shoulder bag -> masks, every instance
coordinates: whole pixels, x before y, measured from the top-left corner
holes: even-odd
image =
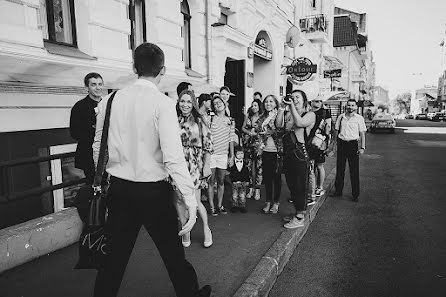
[[[106,154],[107,149],[108,133],[110,122],[111,105],[116,92],[116,90],[111,96],[107,102],[106,111],[102,133],[100,149],[96,171],[93,185],[86,185],[80,190],[76,196],[76,203],[79,214],[84,223],[84,227],[79,240],[79,259],[75,269],[98,269],[102,267],[108,254],[110,253],[110,239],[107,233],[107,209],[106,205],[107,195],[107,191],[102,188],[103,183],[102,181],[107,161]]]

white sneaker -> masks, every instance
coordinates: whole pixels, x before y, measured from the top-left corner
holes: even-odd
[[[315,192],[315,195],[318,197],[320,197],[324,195],[325,193],[325,191],[321,188],[317,188]]]
[[[273,214],[277,214],[278,212],[279,207],[279,203],[274,203],[270,209],[270,212]]]
[[[260,189],[256,189],[255,192],[255,194],[254,199],[258,201],[258,199],[259,201],[261,197],[260,194]]]
[[[304,223],[305,220],[303,219],[299,219],[295,217],[291,220],[291,221],[285,224],[284,225],[285,228],[289,229],[293,229],[301,227],[304,227],[305,224]]]
[[[266,202],[266,204],[264,208],[263,209],[264,214],[265,213],[269,213],[271,204],[270,202]]]
[[[249,191],[246,196],[247,199],[251,199],[254,193],[254,188],[250,188]]]

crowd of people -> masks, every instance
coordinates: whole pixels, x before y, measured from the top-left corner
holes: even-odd
[[[209,248],[214,244],[208,214],[215,216],[228,213],[224,203],[225,181],[229,176],[232,186],[231,212],[248,212],[246,199],[264,200],[264,206],[259,210],[265,214],[279,214],[283,173],[291,194],[289,201],[293,203],[295,212],[284,218],[284,227],[290,229],[303,227],[305,223],[307,206],[315,203],[316,198],[324,194],[324,160],[337,143],[343,155],[337,165],[342,171],[336,179],[336,196],[342,193],[345,161],[353,162],[353,174],[358,174],[358,159],[353,156],[361,143],[360,154],[365,148],[364,128],[361,123],[362,116],[354,117],[354,100],[348,102],[348,114],[340,116],[334,126],[340,133],[333,133],[330,110],[324,107],[321,98],[317,97],[310,101],[304,91],[297,89],[280,99],[271,94],[264,97],[256,91],[243,123],[238,123],[230,116],[229,101],[233,95],[228,87],[224,86],[217,92],[209,94],[203,93],[197,98],[190,83],[184,82],[178,85],[175,109],[171,99],[158,90],[157,86],[165,72],[163,51],[154,44],[144,43],[135,50],[134,59],[135,70],[139,79],[132,85],[117,92],[112,105],[109,131],[107,172],[110,176],[109,205],[110,230],[113,241],[112,255],[106,266],[98,272],[94,296],[116,296],[126,266],[140,227],[144,225],[160,251],[178,296],[210,296],[210,287],[206,286],[199,290],[195,271],[185,257],[183,248],[191,245],[190,232],[198,216],[203,221],[204,247]],[[71,114],[70,131],[79,144],[76,156],[76,167],[83,169],[87,178],[87,183],[91,184],[101,139],[105,108],[109,96],[101,99],[98,94],[103,84],[101,74],[91,73],[84,78],[89,95],[74,106]],[[352,177],[353,198],[359,197],[359,178]],[[241,126],[240,133],[236,134],[237,123]],[[265,197],[261,193],[262,183],[265,189]],[[209,208],[204,207],[203,200],[207,200]],[[150,214],[143,213],[141,209],[150,210]]]

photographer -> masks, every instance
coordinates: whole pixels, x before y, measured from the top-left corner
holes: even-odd
[[[294,90],[291,95],[287,95],[281,103],[276,120],[276,125],[278,128],[285,127],[285,133],[283,137],[284,159],[284,169],[287,184],[290,190],[296,213],[283,219],[288,222],[283,227],[292,229],[304,226],[305,214],[307,203],[306,197],[307,181],[309,165],[309,157],[305,145],[307,137],[315,122],[315,114],[312,112],[307,112],[308,101],[305,92],[298,90]],[[289,107],[290,112],[284,115],[286,105]]]

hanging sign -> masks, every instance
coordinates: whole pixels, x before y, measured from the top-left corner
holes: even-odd
[[[305,81],[311,78],[312,74],[317,72],[317,65],[313,64],[308,58],[304,57],[299,57],[294,60],[291,65],[286,67],[286,73],[290,75],[294,80],[301,81]]]
[[[341,69],[335,69],[331,70],[328,70],[324,71],[324,78],[337,78],[342,76],[342,72]]]

